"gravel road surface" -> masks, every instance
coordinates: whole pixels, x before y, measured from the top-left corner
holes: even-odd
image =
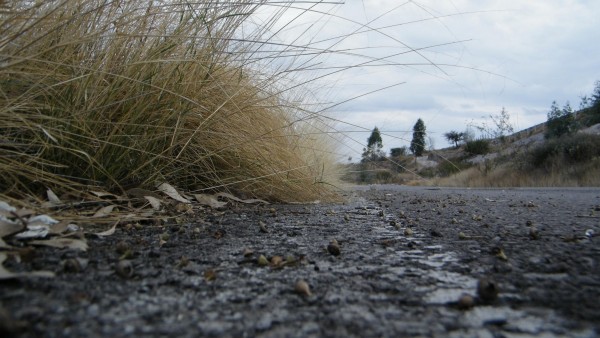
[[[0,281],[0,335],[20,337],[171,336],[176,337],[493,337],[596,337],[600,332],[600,245],[600,189],[511,189],[499,190],[372,186],[348,190],[345,203],[336,204],[233,206],[221,211],[197,208],[194,216],[176,224],[119,227],[114,235],[102,238],[89,237],[87,252],[39,247],[31,260],[8,259],[3,265],[12,271],[50,270],[57,273],[55,278],[22,278]]]

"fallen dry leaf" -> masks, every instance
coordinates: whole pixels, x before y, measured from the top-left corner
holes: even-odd
[[[29,218],[27,221],[27,225],[30,226],[46,225],[48,226],[59,223],[60,222],[51,217],[46,215],[39,215]]]
[[[16,208],[12,206],[6,202],[2,201],[0,201],[0,215],[6,216],[7,217],[12,215],[12,212],[16,212]]]
[[[67,238],[52,238],[47,240],[37,240],[29,242],[30,244],[35,245],[48,246],[58,248],[65,248],[86,251],[88,247],[86,240]]]
[[[307,282],[306,281],[301,279],[302,280],[298,280],[295,285],[295,290],[298,294],[306,296],[311,296],[312,294],[310,290],[310,288]]]
[[[16,222],[0,217],[0,238],[19,232],[25,229],[25,226],[20,222]]]
[[[3,266],[3,262],[8,258],[7,254],[3,252],[0,252],[0,280],[3,280],[24,277],[53,277],[56,275],[50,271],[38,271],[26,272],[14,273],[8,270]]]
[[[71,223],[67,220],[63,220],[58,223],[54,224],[49,227],[49,233],[51,234],[58,235],[62,234],[67,231],[76,230],[79,228],[76,225]]]
[[[203,276],[204,274],[204,279],[207,281],[213,281],[217,278],[217,274],[215,270],[213,269],[209,269],[205,271],[204,270]]]
[[[158,211],[161,207],[161,200],[155,197],[146,195],[147,196],[143,196],[150,204],[154,210]]]
[[[105,231],[97,233],[89,233],[91,234],[99,237],[103,237],[110,236],[114,234],[119,221],[117,221],[111,228]]]
[[[0,237],[0,248],[5,249],[12,249],[13,247],[4,242]]]
[[[133,188],[128,190],[127,189],[126,194],[130,197],[142,198],[145,196],[151,196],[160,199],[161,197],[160,195],[152,191],[146,189],[138,188]]]
[[[99,209],[92,217],[93,218],[101,218],[110,215],[115,207],[115,205],[109,205]]]
[[[212,195],[204,194],[194,194],[195,199],[202,205],[206,205],[210,207],[215,209],[219,209],[224,207],[228,204],[225,202],[218,201],[217,197]]]
[[[50,203],[55,205],[62,204],[62,202],[58,197],[51,189],[47,189],[47,196],[48,200]]]
[[[191,203],[188,199],[184,198],[174,187],[167,183],[163,183],[157,186],[159,190],[175,200],[176,200],[183,203]]]
[[[15,214],[18,217],[27,217],[32,215],[36,213],[35,212],[34,210],[22,208],[16,211]]]
[[[103,191],[91,191],[89,192],[97,197],[102,198],[106,197],[115,198],[115,199],[119,197],[111,193]]]
[[[269,204],[268,202],[260,199],[241,199],[234,196],[228,193],[223,192],[215,194],[215,197],[221,197],[233,200],[241,203],[250,204],[258,203]]]
[[[28,225],[27,230],[19,233],[15,235],[15,238],[21,239],[42,238],[46,237],[49,233],[49,229],[50,229],[48,225]]]

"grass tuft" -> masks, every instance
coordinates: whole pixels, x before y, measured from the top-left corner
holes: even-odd
[[[269,39],[262,39],[273,21],[267,21],[254,30],[248,19],[263,3],[247,0],[232,2],[210,2],[119,0],[22,1],[7,2],[0,16],[0,143],[0,187],[4,197],[38,196],[48,188],[64,193],[79,193],[99,186],[109,190],[122,191],[132,187],[154,188],[158,182],[167,182],[187,190],[229,190],[240,194],[283,201],[302,201],[331,198],[335,196],[330,188],[335,172],[331,143],[325,136],[329,128],[327,120],[307,110],[293,91],[279,88],[285,70],[279,69],[271,73],[263,65],[273,61],[257,52]]]

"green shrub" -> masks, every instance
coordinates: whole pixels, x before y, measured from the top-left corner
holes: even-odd
[[[471,166],[469,164],[465,162],[457,162],[443,161],[438,164],[437,169],[438,174],[442,177],[446,177],[457,173]]]
[[[484,139],[480,139],[478,140],[468,141],[465,147],[465,151],[473,155],[483,155],[489,153],[490,149],[490,144],[488,140]]]
[[[558,161],[569,163],[579,163],[589,161],[600,155],[600,135],[581,134],[566,135],[559,138],[550,140],[534,149],[528,154],[529,160],[528,162],[535,167],[540,167],[549,166]]]
[[[391,148],[390,151],[390,157],[395,157],[406,156],[407,154],[407,147],[403,146],[405,147]]]

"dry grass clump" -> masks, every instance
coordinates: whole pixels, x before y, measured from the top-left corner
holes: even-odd
[[[516,187],[587,187],[600,186],[600,176],[597,175],[600,170],[600,158],[596,158],[586,162],[577,164],[560,163],[550,169],[545,169],[523,170],[516,168],[511,163],[502,165],[486,170],[482,165],[469,168],[449,177],[439,178],[427,182],[421,181],[419,185],[430,185],[452,187],[480,187],[493,188]]]
[[[152,187],[159,182],[168,182],[186,190],[227,189],[247,195],[286,201],[303,201],[333,196],[326,181],[330,179],[334,166],[329,154],[331,146],[324,138],[328,125],[318,116],[307,113],[299,103],[290,103],[291,92],[275,87],[284,72],[270,73],[256,51],[269,41],[260,40],[273,22],[267,20],[262,27],[251,29],[246,19],[263,3],[249,0],[230,2],[209,2],[114,0],[23,1],[7,2],[0,15],[0,185],[5,197],[35,196],[47,188],[62,192],[84,191],[95,185],[121,192],[130,187]]]

